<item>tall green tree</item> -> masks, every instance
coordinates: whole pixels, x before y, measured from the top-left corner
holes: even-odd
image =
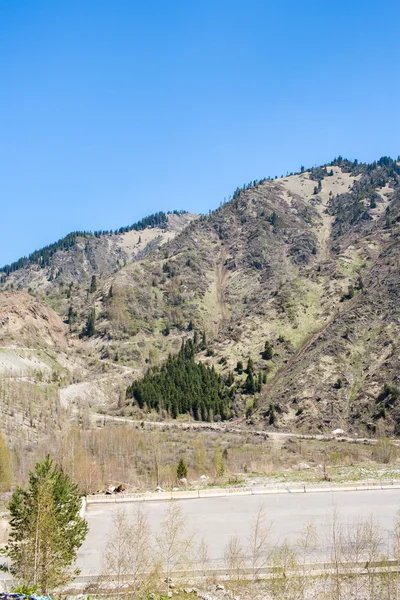
[[[265,343],[264,350],[262,353],[262,358],[265,360],[271,360],[273,357],[273,349],[269,341],[266,341]]]
[[[90,288],[90,293],[92,293],[96,292],[97,288],[97,280],[96,275],[92,275],[91,279]]]
[[[177,476],[178,480],[186,478],[188,473],[188,467],[186,462],[183,456],[182,456],[179,461],[177,467]]]
[[[84,333],[86,336],[90,337],[94,335],[96,330],[96,317],[95,308],[91,308],[89,312]]]
[[[28,490],[18,487],[13,494],[8,508],[11,516],[9,542],[3,553],[11,560],[10,570],[17,582],[46,594],[64,584],[80,572],[72,567],[79,548],[85,539],[88,529],[86,521],[80,516],[81,500],[77,485],[53,463],[48,455],[45,460],[37,464],[34,471],[30,472]]]

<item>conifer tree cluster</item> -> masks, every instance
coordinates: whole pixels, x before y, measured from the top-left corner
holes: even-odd
[[[177,355],[168,357],[167,361],[160,367],[151,367],[142,379],[134,382],[127,389],[126,396],[133,399],[140,408],[154,409],[158,412],[165,411],[174,419],[181,414],[190,414],[197,420],[227,419],[230,415],[230,409],[229,382],[224,380],[214,369],[194,360],[196,349],[192,340],[188,340],[186,343],[182,343],[181,349]]]

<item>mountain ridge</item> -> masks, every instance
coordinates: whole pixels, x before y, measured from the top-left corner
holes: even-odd
[[[399,433],[400,416],[397,369],[399,364],[396,341],[400,332],[398,308],[398,246],[400,214],[399,161],[385,157],[371,164],[337,158],[331,163],[276,179],[256,180],[234,192],[233,197],[209,215],[172,214],[173,231],[162,233],[155,229],[141,229],[142,247],[138,247],[138,233],[122,232],[115,247],[111,249],[106,236],[93,239],[70,264],[64,252],[54,253],[45,269],[33,264],[3,275],[2,290],[12,287],[26,291],[58,313],[67,325],[71,356],[78,353],[81,363],[85,354],[108,372],[110,393],[101,382],[104,412],[143,417],[143,410],[124,395],[130,381],[140,378],[150,366],[161,365],[170,354],[177,354],[183,341],[198,336],[195,357],[230,382],[231,416],[247,418],[258,426],[318,432],[341,428],[350,432]],[[63,383],[60,390],[70,405],[86,403],[85,396],[76,399]],[[84,325],[90,313],[94,317],[95,333],[87,337]],[[95,382],[86,400],[93,403]],[[90,279],[96,276],[95,290],[91,291]],[[250,358],[252,371],[244,368]],[[85,374],[93,368],[84,366]]]

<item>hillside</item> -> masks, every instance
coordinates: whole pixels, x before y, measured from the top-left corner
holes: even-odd
[[[29,293],[35,306],[60,315],[53,332],[35,336],[37,351],[49,348],[58,326],[62,329],[69,360],[60,358],[65,351],[57,341],[56,358],[65,374],[57,384],[65,409],[99,411],[144,417],[143,408],[131,397],[125,398],[125,389],[151,366],[158,366],[170,355],[178,354],[183,339],[196,338],[194,359],[216,369],[230,399],[229,418],[243,419],[245,414],[256,427],[306,431],[330,431],[337,428],[360,433],[399,433],[400,416],[398,402],[400,397],[398,337],[399,331],[399,276],[400,166],[388,157],[368,165],[339,158],[328,165],[307,170],[280,179],[256,181],[236,191],[231,199],[207,217],[184,214],[168,215],[168,228],[147,228],[78,239],[72,248],[56,250],[45,266],[30,264],[3,274],[2,297],[7,298],[11,288]],[[16,329],[4,342],[4,346],[25,346],[27,332]],[[72,379],[79,364],[79,381]]]

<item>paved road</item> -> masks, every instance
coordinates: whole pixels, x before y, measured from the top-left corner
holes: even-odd
[[[197,532],[199,538],[204,537],[208,542],[210,558],[215,565],[223,557],[224,548],[232,535],[238,535],[245,543],[253,516],[263,503],[269,519],[273,523],[272,542],[275,543],[286,539],[294,544],[305,524],[312,522],[316,525],[321,536],[327,536],[334,508],[336,508],[339,522],[351,523],[358,519],[366,519],[371,515],[378,520],[387,540],[395,517],[400,508],[400,490],[307,493],[263,495],[259,496],[238,496],[177,501],[181,505],[187,520],[189,530]],[[138,503],[130,503],[118,504],[89,504],[86,515],[89,525],[89,533],[78,557],[78,565],[82,571],[82,575],[99,574],[102,553],[108,538],[113,533],[113,517],[118,510],[124,510],[128,517],[134,513]],[[144,504],[154,533],[158,533],[168,502],[153,501]]]

